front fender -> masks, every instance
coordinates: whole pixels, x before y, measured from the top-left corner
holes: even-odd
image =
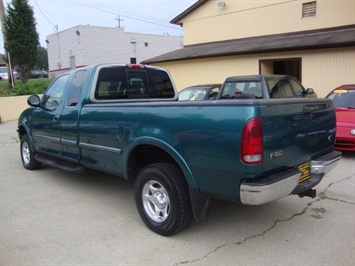
[[[33,139],[31,133],[30,126],[30,122],[32,115],[33,109],[32,107],[23,111],[18,120],[17,133],[18,131],[19,138],[21,141],[21,137],[26,134],[28,136],[30,143],[32,149],[35,150],[33,144]]]

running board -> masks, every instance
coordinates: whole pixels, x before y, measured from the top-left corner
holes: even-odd
[[[80,173],[85,171],[84,167],[74,164],[56,159],[55,158],[40,154],[36,154],[35,156],[35,160],[45,165],[46,165],[60,169],[66,171],[74,173]]]

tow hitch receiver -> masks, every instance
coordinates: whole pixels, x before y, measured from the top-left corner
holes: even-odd
[[[307,190],[298,194],[297,194],[300,198],[307,197],[315,198],[316,196],[316,190],[314,189],[311,189]]]

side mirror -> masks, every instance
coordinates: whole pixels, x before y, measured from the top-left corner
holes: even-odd
[[[313,89],[312,88],[308,88],[306,91],[306,94],[314,94],[315,93]]]
[[[40,100],[39,96],[35,95],[32,95],[28,97],[27,101],[28,105],[32,106],[33,107],[39,107],[40,105]]]

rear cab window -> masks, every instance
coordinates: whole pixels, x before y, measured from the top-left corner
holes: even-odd
[[[261,81],[246,81],[240,80],[242,81],[231,81],[225,82],[221,98],[228,99],[234,98],[242,94],[246,94],[254,96],[256,98],[262,98],[261,83]]]
[[[94,95],[94,101],[111,100],[138,99],[174,99],[176,95],[172,82],[167,72],[160,69],[147,67],[139,65],[137,67],[115,66],[104,66],[98,69],[97,77]]]

